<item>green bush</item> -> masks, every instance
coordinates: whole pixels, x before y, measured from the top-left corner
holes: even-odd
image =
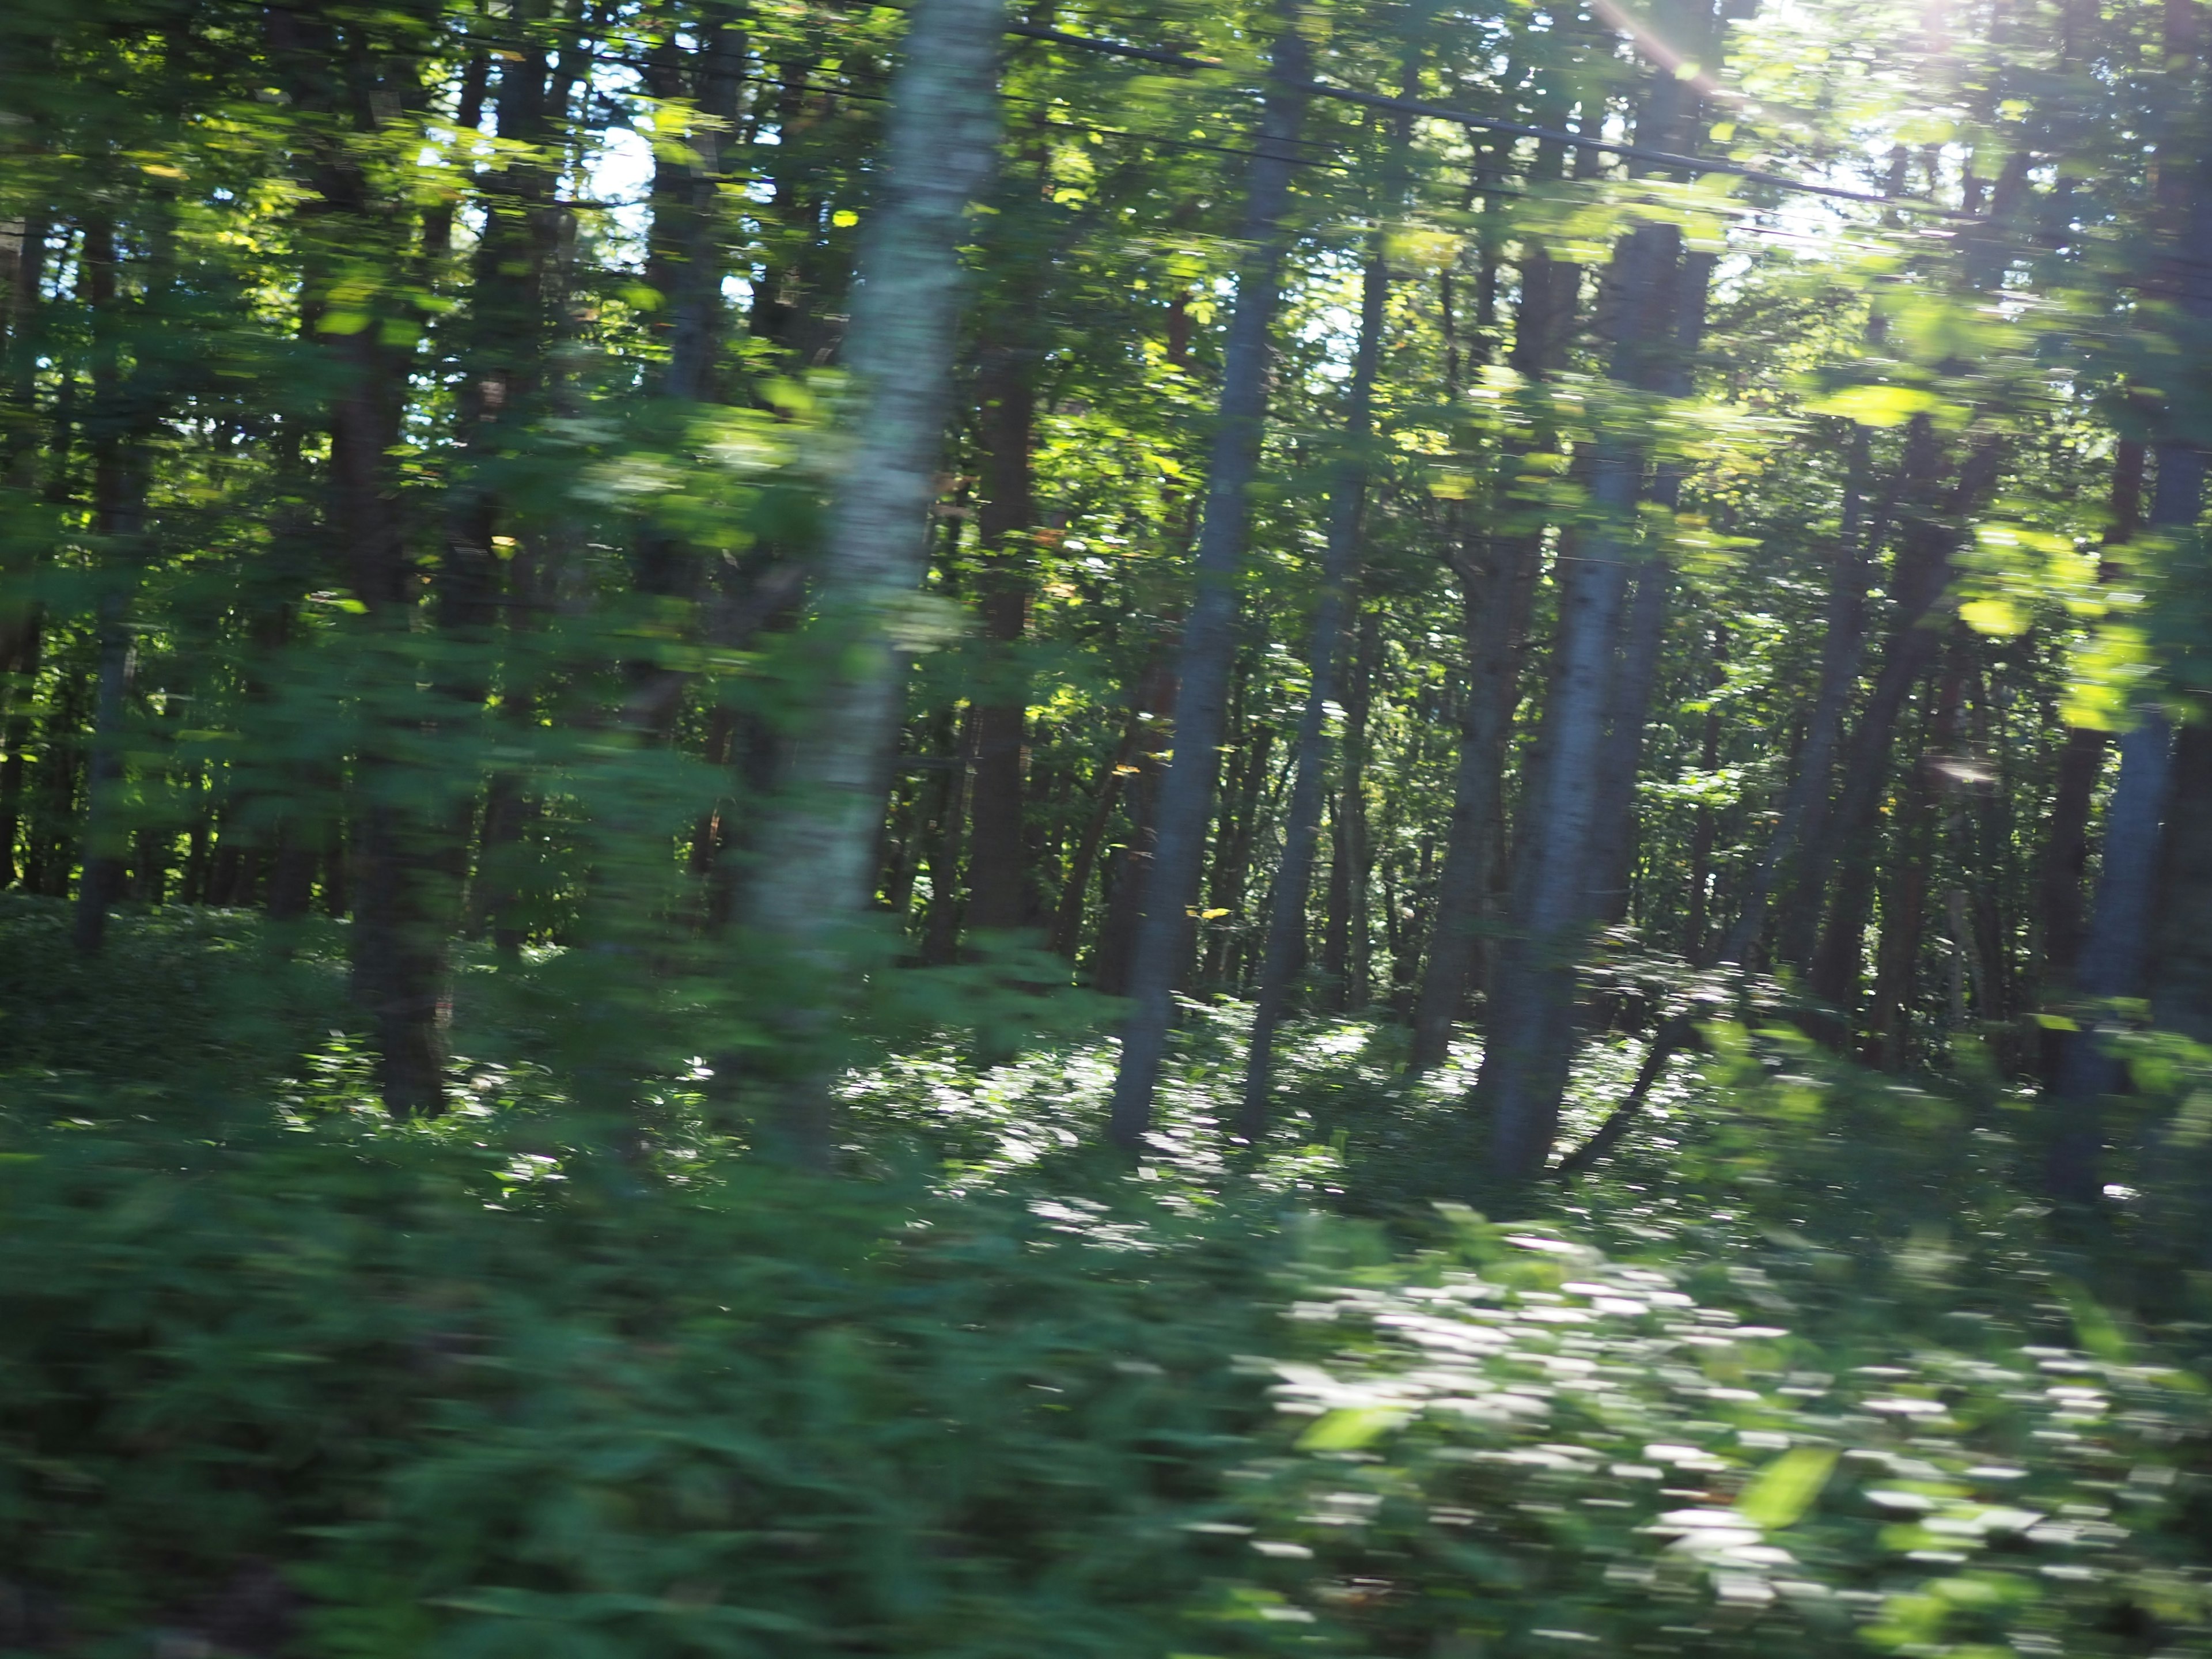
[[[1400,1655],[1838,1655],[1881,1651],[1955,1658],[2212,1653],[2212,1571],[2204,1549],[2212,1409],[2196,1376],[2129,1359],[2116,1331],[2090,1306],[2078,1310],[2095,1352],[2036,1343],[1989,1316],[1955,1318],[1948,1343],[1898,1330],[1887,1361],[1843,1369],[1822,1333],[1775,1323],[1771,1283],[1753,1318],[1694,1301],[1667,1272],[1613,1262],[1540,1223],[1496,1227],[1462,1212],[1453,1247],[1315,1280],[1292,1314],[1276,1391],[1288,1425],[1230,1481],[1241,1496],[1212,1524],[1249,1542],[1249,1571],[1213,1607],[1224,1632],[1302,1630],[1319,1651]]]
[[[483,1137],[365,1129],[343,1121],[193,1141],[147,1129],[14,1129],[0,1173],[0,1553],[13,1585],[90,1633],[185,1624],[248,1564],[271,1560],[309,1601],[299,1650],[328,1655],[1121,1655],[1161,1650],[1200,1570],[1182,1529],[1265,1408],[1226,1361],[1267,1320],[1250,1300],[1260,1243],[1234,1225],[1135,1244],[1085,1207],[944,1200],[733,1169],[625,1185],[562,1182],[549,1159]]]

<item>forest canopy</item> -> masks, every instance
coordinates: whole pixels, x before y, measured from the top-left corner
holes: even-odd
[[[2212,1100],[2212,22],[2197,0],[1327,0],[1008,8],[1001,0],[10,0],[0,27],[0,1650],[278,1653],[1496,1654],[1865,1650],[1959,1655],[2210,1653],[2202,1365]]]

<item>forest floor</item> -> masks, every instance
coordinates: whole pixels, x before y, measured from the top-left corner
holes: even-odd
[[[8,899],[0,923],[0,1650],[140,1652],[149,1630],[232,1653],[928,1656],[1741,1654],[2212,1654],[2212,1438],[2203,1294],[2179,1200],[2129,1200],[2093,1235],[2059,1239],[2022,1180],[2033,1115],[1983,1071],[1904,1080],[1858,1073],[1785,1032],[1730,1033],[1662,1087],[1649,1129],[1596,1177],[1494,1200],[1474,1191],[1461,1099],[1474,1054],[1419,1085],[1400,1079],[1394,1031],[1355,1019],[1309,1021],[1287,1042],[1276,1133],[1256,1155],[1218,1131],[1239,1072],[1241,1007],[1192,1008],[1164,1099],[1160,1153],[1134,1174],[1097,1151],[1112,1047],[1082,1038],[979,1067],[956,1036],[882,1056],[848,1084],[856,1180],[766,1170],[703,1129],[695,1078],[653,1085],[652,1167],[594,1152],[526,1030],[459,1020],[455,1112],[427,1127],[384,1122],[349,1022],[336,933],[274,944],[239,913],[125,915],[96,963],[72,957],[59,906]],[[1634,1070],[1633,1044],[1589,1052],[1575,1091],[1585,1127]]]

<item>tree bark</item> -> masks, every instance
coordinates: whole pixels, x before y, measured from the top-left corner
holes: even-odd
[[[2105,765],[2109,741],[2106,732],[2090,727],[2068,726],[2060,751],[2037,884],[2040,924],[2039,997],[2046,1003],[2063,1000],[2069,988],[2082,942],[2085,921],[2083,884],[2090,851],[2089,826],[2094,793]],[[2142,439],[2123,438],[2117,446],[2111,494],[2112,522],[2104,538],[2107,549],[2126,545],[2133,538],[2139,521],[2148,446]],[[2055,1086],[2065,1046],[2059,1029],[2046,1026],[2041,1032],[2040,1063],[2045,1087]]]
[[[1936,790],[1930,763],[1954,746],[1965,682],[1956,647],[1936,690],[1921,753],[1907,769],[1887,849],[1888,881],[1883,897],[1865,1060],[1890,1073],[1902,1070],[1908,1061],[1914,990],[1925,929]]]
[[[17,860],[16,849],[23,817],[24,782],[33,730],[30,706],[40,665],[44,617],[42,608],[33,607],[9,668],[13,692],[4,730],[5,757],[0,760],[0,886],[14,885],[25,876],[25,864]]]
[[[1994,486],[2000,460],[1999,440],[1985,434],[1972,448],[1942,514],[1924,511],[1904,532],[1891,584],[1895,616],[1881,668],[1852,736],[1835,808],[1826,821],[1822,853],[1807,860],[1807,878],[1816,891],[1828,867],[1841,866],[1810,974],[1811,990],[1848,1023],[1860,980],[1863,942],[1874,876],[1871,853],[1889,771],[1895,724],[1912,687],[1926,675],[1942,640],[1941,631],[1925,624],[1948,582],[1951,556],[1960,538],[1959,525]],[[1923,445],[1921,477],[1933,471],[1933,435],[1917,422],[1907,441]]]
[[[123,893],[128,842],[119,793],[124,774],[123,732],[135,665],[135,647],[125,626],[129,601],[144,558],[143,540],[151,471],[143,447],[153,412],[137,374],[126,374],[121,362],[123,316],[114,225],[97,219],[85,226],[84,251],[94,329],[93,403],[88,421],[93,460],[93,528],[97,539],[101,589],[97,604],[94,720],[88,738],[82,868],[73,922],[73,943],[80,954],[96,954],[104,940],[108,909]],[[149,272],[149,290],[161,279]]]
[[[1097,776],[1092,805],[1070,859],[1052,927],[1050,948],[1072,961],[1077,954],[1091,879],[1121,787],[1121,781],[1133,764],[1144,730],[1141,712],[1132,712],[1116,748]]]
[[[847,356],[856,392],[853,453],[836,489],[817,572],[810,657],[825,669],[793,741],[783,787],[763,812],[749,893],[750,921],[783,951],[799,975],[786,1033],[800,1051],[778,1102],[781,1131],[794,1155],[817,1164],[828,1159],[830,1058],[822,1042],[843,998],[854,932],[869,909],[887,780],[884,762],[898,728],[909,630],[927,556],[927,514],[942,448],[969,204],[982,192],[995,156],[1002,0],[921,0],[909,14],[904,61],[894,79],[885,147],[887,183],[866,228]]]
[[[966,927],[970,933],[1003,935],[1030,924],[1037,907],[1024,828],[1024,747],[1028,692],[1018,651],[1027,629],[1034,556],[1031,542],[1036,515],[1032,471],[1035,353],[1002,343],[985,348],[981,366],[979,432],[984,455],[983,493],[978,513],[981,569],[978,581],[987,681],[973,713],[975,768],[970,793],[970,870]]]
[[[1286,249],[1282,223],[1307,96],[1308,51],[1293,21],[1279,32],[1261,131],[1248,178],[1237,301],[1229,331],[1196,560],[1196,589],[1184,623],[1175,720],[1174,756],[1163,785],[1153,857],[1133,955],[1130,992],[1135,1003],[1125,1025],[1109,1125],[1113,1143],[1132,1155],[1140,1149],[1152,1125],[1152,1101],[1172,1018],[1172,993],[1189,939],[1188,913],[1197,896],[1234,649],[1238,580],[1249,534],[1251,489],[1258,467],[1266,410],[1270,331],[1279,301],[1279,271]]]
[[[346,331],[321,329],[339,264],[319,240],[311,241],[302,279],[302,319],[328,359],[331,381],[328,520],[347,581],[363,606],[371,652],[383,652],[387,668],[352,775],[359,815],[351,951],[353,996],[371,1018],[380,1098],[396,1117],[434,1114],[444,1109],[445,907],[433,891],[441,884],[444,821],[424,823],[405,750],[423,715],[414,694],[416,663],[404,645],[418,571],[407,549],[396,462],[412,348],[387,343],[378,319],[364,319]],[[402,204],[386,198],[349,137],[374,139],[393,100],[404,106],[413,63],[343,37],[335,23],[308,7],[275,3],[264,12],[270,62],[295,106],[319,116],[330,130],[312,129],[301,161],[315,218],[334,223],[356,258],[380,250],[400,267],[410,216]]]
[[[1641,443],[1625,433],[1601,432],[1592,447],[1587,522],[1576,527],[1562,556],[1559,630],[1540,742],[1543,754],[1532,786],[1514,884],[1514,916],[1493,971],[1487,1045],[1475,1095],[1490,1116],[1492,1176],[1509,1182],[1529,1179],[1541,1171],[1553,1144],[1572,1053],[1576,966],[1587,919],[1590,858],[1600,806],[1606,716],[1644,464]],[[1643,380],[1646,357],[1665,330],[1680,236],[1672,225],[1644,224],[1628,233],[1615,270],[1613,376],[1632,385]]]
[[[1542,554],[1540,530],[1516,528],[1510,533],[1482,532],[1471,552],[1455,548],[1453,562],[1461,586],[1468,665],[1468,693],[1460,723],[1460,745],[1443,858],[1438,874],[1430,948],[1415,1005],[1407,1073],[1418,1076],[1443,1063],[1454,1024],[1473,981],[1480,941],[1478,931],[1499,850],[1494,830],[1501,807],[1508,745],[1518,703],[1529,612]],[[1558,368],[1576,331],[1583,273],[1580,264],[1554,260],[1538,250],[1523,263],[1512,366],[1528,380],[1540,380]],[[1500,495],[1511,486],[1501,477]]]
[[[1363,614],[1351,673],[1343,697],[1345,720],[1339,790],[1329,804],[1331,856],[1321,968],[1323,1004],[1328,1011],[1340,1013],[1364,1004],[1368,941],[1366,904],[1370,867],[1364,781],[1371,662],[1377,643],[1376,612]]]
[[[1689,889],[1683,924],[1681,954],[1692,965],[1703,966],[1705,961],[1705,947],[1711,897],[1712,858],[1717,829],[1716,813],[1702,800],[1695,811],[1690,847]],[[1714,627],[1711,669],[1708,682],[1708,704],[1703,718],[1699,757],[1699,771],[1710,778],[1718,769],[1721,731],[1718,706],[1713,701],[1725,684],[1726,629],[1717,623]]]
[[[1268,920],[1243,1085],[1239,1132],[1255,1145],[1266,1131],[1276,1031],[1287,1006],[1297,944],[1304,931],[1327,763],[1326,709],[1334,696],[1336,666],[1357,585],[1367,477],[1366,447],[1371,432],[1373,393],[1391,276],[1378,233],[1364,273],[1359,328],[1346,395],[1343,451],[1332,473],[1328,526],[1318,596],[1308,649],[1309,692],[1297,735],[1294,778]],[[1352,801],[1361,787],[1351,755],[1364,736],[1347,720],[1344,798]],[[1340,836],[1337,857],[1342,862],[1349,837]]]

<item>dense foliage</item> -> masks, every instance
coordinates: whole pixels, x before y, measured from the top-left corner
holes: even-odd
[[[2212,580],[2202,520],[2212,410],[2212,25],[2197,0],[1322,0],[1104,10],[988,0],[12,0],[0,43],[0,1649],[93,1653],[1520,1656],[1558,1652],[2212,1653],[2204,1340],[2212,1200]]]

